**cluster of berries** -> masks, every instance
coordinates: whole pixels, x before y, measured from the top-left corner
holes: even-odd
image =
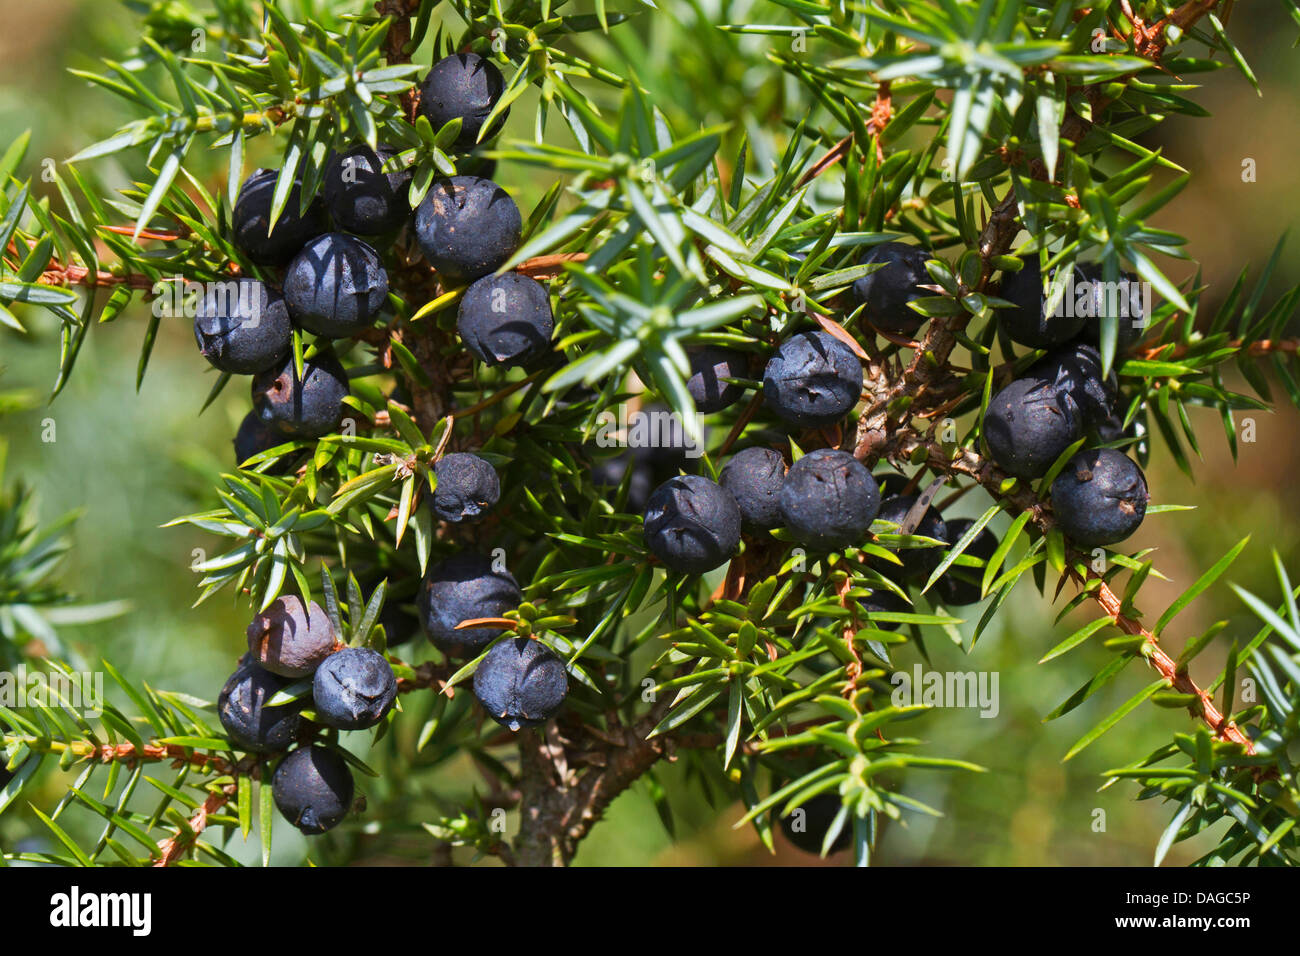
[[[278,170],[258,170],[242,185],[233,213],[233,239],[256,265],[277,270],[278,284],[249,278],[214,285],[198,302],[194,331],[202,355],[223,372],[252,375],[253,407],[234,440],[239,463],[290,440],[318,438],[338,429],[349,390],[347,373],[327,341],[357,336],[376,322],[388,298],[388,275],[379,249],[387,249],[409,226],[422,253],[446,287],[464,286],[456,321],[463,344],[485,365],[510,367],[531,365],[549,352],[554,326],[548,290],[540,282],[518,273],[494,274],[519,248],[522,226],[519,209],[505,191],[486,177],[463,175],[435,181],[412,214],[409,171],[395,170],[396,150],[359,144],[330,158],[319,195],[303,206],[301,182],[295,181],[278,222],[270,224]],[[312,742],[318,729],[359,730],[377,726],[393,708],[399,686],[386,656],[368,648],[343,646],[327,613],[314,603],[286,594],[275,601],[248,626],[249,649],[217,699],[219,719],[234,745],[258,754],[286,753],[272,776],[273,797],[282,814],[304,833],[319,834],[340,823],[352,804],[354,785],[347,762],[336,750]],[[497,617],[518,607],[523,597],[514,577],[481,555],[463,551],[429,567],[417,595],[419,624],[432,643],[448,657],[477,657],[504,633],[497,627],[462,627],[466,621]],[[513,731],[542,723],[558,711],[568,691],[566,664],[541,641],[511,637],[493,645],[474,672],[473,692],[492,718]],[[504,87],[494,64],[470,52],[440,59],[421,83],[420,109],[436,130],[457,119],[462,124],[453,148],[464,152],[476,146]],[[490,462],[470,452],[453,452],[438,458],[428,504],[437,520],[457,524],[479,521],[497,505],[502,490]],[[388,603],[380,618],[388,647],[410,640],[417,628],[396,604]],[[295,328],[319,338],[299,377],[291,354]],[[283,692],[310,679],[310,692]]]

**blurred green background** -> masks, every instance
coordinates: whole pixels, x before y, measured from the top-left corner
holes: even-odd
[[[127,598],[134,608],[126,617],[65,633],[89,658],[108,657],[125,673],[171,689],[213,698],[241,649],[248,612],[225,595],[194,610],[193,551],[215,543],[192,529],[159,527],[174,516],[210,507],[209,489],[221,469],[232,467],[231,439],[249,399],[234,386],[199,417],[210,379],[185,323],[165,323],[141,390],[135,388],[136,363],[146,312],[138,303],[112,325],[91,331],[70,385],[54,403],[0,419],[10,450],[9,472],[36,485],[45,521],[73,508],[84,511],[62,579],[87,602]],[[914,774],[903,790],[944,812],[884,828],[877,859],[881,864],[1145,865],[1170,813],[1154,802],[1137,803],[1131,784],[1100,790],[1100,772],[1132,759],[1192,726],[1185,713],[1144,706],[1069,764],[1060,759],[1081,733],[1152,678],[1134,666],[1097,698],[1056,723],[1041,719],[1101,666],[1108,652],[1090,645],[1040,667],[1035,660],[1086,619],[1076,614],[1054,626],[1056,610],[1023,584],[971,655],[930,640],[935,668],[999,672],[1002,711],[992,720],[968,711],[938,711],[909,726],[934,752],[982,763],[989,774]],[[1259,77],[1263,98],[1232,68],[1197,78],[1207,87],[1193,96],[1215,115],[1202,121],[1179,117],[1143,140],[1195,173],[1192,183],[1158,223],[1190,237],[1188,252],[1202,264],[1211,312],[1245,264],[1258,272],[1289,219],[1296,198],[1300,61],[1292,48],[1295,28],[1278,5],[1241,5],[1228,25]],[[1158,548],[1157,567],[1171,582],[1150,580],[1139,603],[1152,618],[1245,533],[1254,538],[1227,578],[1273,600],[1270,547],[1293,567],[1300,533],[1295,476],[1300,467],[1300,415],[1285,406],[1276,414],[1255,414],[1255,438],[1233,463],[1215,412],[1200,415],[1203,458],[1193,484],[1157,445],[1148,475],[1154,502],[1193,505],[1196,512],[1153,516],[1130,545]],[[28,127],[33,137],[25,174],[37,175],[42,159],[62,160],[130,118],[116,101],[67,73],[68,68],[94,68],[99,56],[118,56],[139,38],[138,21],[123,5],[49,0],[39,5],[0,0],[0,150]],[[746,110],[779,125],[782,82],[761,67],[764,38],[744,40],[747,55],[728,60],[707,44],[691,56],[697,6],[678,2],[616,29],[614,37],[659,66],[649,80],[675,121],[718,122]],[[681,769],[664,767],[661,775],[677,817],[677,840],[668,836],[642,783],[619,799],[577,855],[578,864],[815,864],[779,839],[776,858],[766,853],[750,828],[733,829],[740,805],[710,806],[683,782]],[[380,833],[373,813],[330,846],[340,857],[368,864],[426,862],[432,844],[418,825],[438,796],[451,802],[469,793],[479,777],[466,765],[452,764],[424,774],[411,754],[422,717],[409,699],[382,781],[359,781],[371,805],[410,802],[409,831]],[[29,336],[0,333],[0,388],[30,388],[46,394],[57,370],[57,329],[28,311]],[[1192,670],[1194,678],[1208,680],[1230,642],[1254,634],[1257,624],[1224,586],[1194,603],[1167,633],[1170,652],[1220,618],[1231,624]],[[503,164],[496,177],[526,203],[550,184],[535,171]],[[44,839],[28,813],[8,813],[0,823],[4,844]],[[714,20],[773,20],[775,5],[731,3]],[[277,834],[276,862],[298,862],[306,844],[289,829]],[[1300,272],[1300,242],[1285,252],[1273,286],[1292,286]],[[68,780],[49,772],[27,799],[49,807]],[[112,158],[93,167],[107,182],[121,184],[141,169],[118,167]],[[528,136],[531,108],[515,106],[509,133]],[[1168,861],[1185,863],[1199,854],[1198,844],[1176,846]],[[1187,263],[1161,263],[1177,281],[1193,273]],[[971,494],[959,510],[977,515],[988,502]],[[1242,163],[1257,163],[1257,181],[1242,182]],[[316,843],[312,859],[331,862],[331,848]],[[279,142],[257,140],[263,158]],[[52,419],[56,440],[41,440]]]

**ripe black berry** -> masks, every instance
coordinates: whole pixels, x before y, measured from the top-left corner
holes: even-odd
[[[457,630],[457,625],[468,620],[500,617],[507,611],[516,609],[523,598],[516,580],[508,571],[496,569],[490,559],[474,553],[460,553],[429,568],[420,590],[418,601],[422,625],[431,642],[446,654],[456,656],[478,653],[502,632],[498,627],[474,627]]]
[[[313,678],[313,695],[317,720],[327,726],[348,730],[364,729],[378,724],[391,708],[396,698],[397,684],[392,668],[384,657],[372,649],[360,647],[346,647],[332,654],[321,663]]]
[[[282,759],[272,778],[272,796],[279,811],[291,824],[305,834],[314,835],[326,832],[339,824],[350,810],[354,793],[354,781],[346,761],[333,751],[319,746],[299,748]]]
[[[1077,545],[1092,547],[1114,544],[1130,536],[1142,522],[1146,512],[1148,493],[1145,477],[1137,464],[1117,449],[1083,450],[1075,455],[1052,483],[1051,496],[1054,516],[1065,534]]]
[[[644,516],[644,539],[649,550],[671,570],[696,574],[711,570],[726,562],[735,552],[740,540],[741,514],[735,499],[717,484],[701,476],[688,475],[670,478],[651,494]]]
[[[377,236],[396,230],[411,218],[412,212],[409,202],[410,170],[384,172],[384,165],[396,155],[395,150],[381,145],[376,151],[364,143],[358,143],[342,153],[335,153],[326,168],[322,188],[324,199],[337,228],[356,235]]]
[[[923,583],[939,564],[943,556],[942,549],[932,546],[900,548],[895,551],[902,562],[902,575],[905,580]],[[901,526],[919,496],[899,494],[884,499],[880,504],[877,519]],[[948,540],[947,525],[933,504],[925,513],[911,535],[943,541]],[[878,569],[886,573],[898,571],[896,566],[879,562]]]
[[[342,233],[328,233],[313,240],[302,249],[288,267],[284,284],[285,301],[295,322],[304,329],[318,335],[334,338],[354,335],[369,326],[384,303],[388,293],[388,277],[377,252],[362,240]]]
[[[862,264],[885,263],[883,267],[853,283],[852,296],[856,303],[864,306],[863,317],[881,331],[912,336],[927,318],[909,307],[910,301],[933,294],[917,287],[932,282],[924,264],[933,255],[918,247],[899,242],[886,242],[872,248],[862,260]]]
[[[1014,342],[1034,349],[1047,349],[1063,343],[1079,334],[1086,318],[1073,307],[1068,289],[1058,307],[1047,315],[1045,289],[1053,279],[1055,272],[1051,273],[1047,284],[1043,282],[1037,254],[1022,260],[1023,266],[1018,272],[1004,272],[998,296],[1015,304],[1013,308],[997,310],[997,322]],[[1086,281],[1076,269],[1076,282]]]
[[[568,680],[564,663],[557,655],[539,641],[522,638],[506,638],[491,649],[474,673],[473,687],[476,697],[494,720],[513,731],[542,724],[560,710],[567,694]]]
[[[1094,346],[1099,344],[1103,317],[1114,315],[1117,321],[1116,356],[1123,356],[1144,336],[1150,318],[1145,312],[1141,289],[1141,281],[1135,273],[1120,273],[1118,284],[1111,286],[1104,281],[1104,269],[1099,263],[1088,263],[1079,267],[1080,274],[1092,285],[1088,311],[1092,314],[1085,318],[1080,336],[1081,340]]]
[[[848,452],[822,448],[804,455],[791,466],[779,493],[779,506],[785,525],[799,543],[822,550],[835,550],[864,542],[869,528],[879,509],[881,502],[879,490],[869,471]]]
[[[508,260],[518,247],[522,228],[522,220],[517,206],[505,191],[493,181],[467,176],[436,180],[417,209],[415,219],[416,234],[423,253],[445,284],[465,284],[495,271]]]
[[[1109,437],[1103,437],[1103,442],[1117,438],[1121,422],[1118,413],[1118,389],[1117,378],[1113,370],[1108,378],[1103,378],[1101,357],[1096,347],[1078,341],[1050,352],[1026,371],[1024,379],[1036,379],[1051,387],[1075,405],[1080,420],[1084,426],[1096,429]]]
[[[328,223],[324,205],[319,196],[314,198],[306,210],[301,210],[301,183],[295,179],[281,215],[272,231],[268,233],[273,198],[279,170],[259,169],[250,175],[242,185],[232,213],[234,243],[254,262],[260,265],[280,265],[292,258],[307,241],[327,231]]]
[[[254,411],[250,411],[243,419],[233,441],[235,453],[236,464],[241,465],[251,457],[292,440],[291,438],[262,422]],[[272,473],[283,473],[287,467],[288,462],[281,460],[266,470]]]
[[[1035,378],[1024,378],[1014,381],[992,397],[983,421],[983,434],[994,462],[1008,474],[1024,479],[1040,478],[1067,448],[1082,435],[1082,425],[1074,403],[1055,387]]]
[[[267,706],[267,702],[293,681],[268,672],[257,665],[246,655],[235,672],[227,681],[218,698],[218,717],[227,734],[236,746],[253,752],[274,752],[287,749],[295,740],[302,726],[301,711],[307,702],[302,698],[283,705]]]
[[[798,334],[785,340],[767,365],[763,379],[764,399],[768,407],[782,420],[798,426],[817,426],[835,424],[857,404],[861,396],[863,376],[858,356],[845,344],[822,329]]]
[[[336,429],[343,418],[343,400],[348,393],[347,373],[332,352],[324,351],[304,361],[302,381],[296,381],[292,356],[281,367],[268,370],[254,377],[252,387],[254,408],[262,422],[290,436],[305,438],[319,437]]]
[[[280,363],[290,351],[292,339],[292,326],[283,296],[268,290],[260,280],[243,279],[211,283],[197,305],[194,326],[195,337],[202,355],[216,368],[236,374],[255,374]]]
[[[488,275],[476,280],[467,289],[458,308],[457,329],[466,346],[482,361],[489,365],[513,367],[526,365],[549,349],[554,325],[548,290],[545,286],[531,278],[515,272],[509,272],[499,276]]]
[[[824,792],[805,801],[787,816],[779,818],[780,827],[786,838],[799,849],[807,853],[820,855],[827,835],[833,822],[842,809],[842,802],[837,794]],[[848,848],[851,844],[853,832],[853,819],[847,816],[841,828],[828,850],[828,854],[839,852]]]
[[[704,346],[687,351],[690,362],[690,374],[685,385],[694,402],[697,412],[710,414],[721,410],[733,404],[744,395],[744,386],[723,382],[722,379],[747,377],[748,359],[745,353],[717,346]]]
[[[772,448],[757,446],[741,450],[733,455],[720,473],[720,486],[732,495],[740,509],[743,525],[750,530],[770,530],[783,524],[779,497],[786,474],[786,466],[782,455]]]
[[[443,456],[435,465],[436,486],[430,498],[431,509],[440,520],[456,523],[480,519],[497,504],[500,496],[500,483],[495,469],[484,459],[469,453],[454,453]]]
[[[419,112],[428,118],[435,133],[450,120],[458,118],[462,120],[461,130],[453,145],[454,150],[463,151],[472,149],[479,139],[480,131],[504,89],[502,74],[494,64],[474,53],[461,53],[446,57],[434,64],[420,86]],[[502,122],[508,114],[508,108],[499,118]]]
[[[250,655],[262,668],[283,677],[300,678],[310,675],[334,650],[336,635],[328,614],[316,602],[305,602],[298,595],[283,595],[256,616],[246,629]]]

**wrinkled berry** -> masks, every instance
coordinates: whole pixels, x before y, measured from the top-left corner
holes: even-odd
[[[285,301],[295,322],[304,329],[317,335],[333,338],[352,336],[372,325],[388,294],[388,277],[377,252],[362,240],[342,233],[328,233],[313,240],[301,250],[288,267],[284,284]]]
[[[248,647],[253,660],[264,669],[283,677],[300,678],[310,675],[334,650],[336,635],[328,614],[315,602],[305,602],[297,595],[283,595],[256,616],[247,628]]]
[[[516,580],[508,571],[495,569],[490,559],[473,553],[460,553],[430,567],[423,582],[418,599],[422,625],[431,642],[449,656],[476,654],[500,634],[501,629],[494,627],[455,628],[464,621],[486,618],[499,618],[507,611],[516,609],[523,598]]]
[[[791,466],[779,493],[779,504],[784,524],[799,543],[822,550],[833,550],[864,543],[868,530],[880,507],[880,492],[869,471],[848,452],[822,448],[804,455]]]
[[[943,550],[935,546],[918,546],[905,548],[889,549],[898,555],[902,563],[902,577],[907,580],[923,584],[942,560]],[[884,499],[880,504],[877,519],[901,526],[919,496],[898,494]],[[944,541],[948,539],[947,526],[937,509],[932,504],[910,535]],[[881,561],[877,568],[883,572],[897,571],[897,566]],[[888,533],[900,534],[901,530]]]
[[[473,687],[476,697],[494,720],[513,731],[542,724],[560,710],[567,694],[568,680],[564,663],[556,654],[539,641],[520,637],[503,640],[491,649],[474,673]]]
[[[252,173],[241,186],[232,214],[234,243],[254,262],[260,265],[280,265],[292,258],[309,240],[325,232],[328,226],[325,208],[319,196],[314,198],[305,211],[301,211],[301,183],[295,179],[280,217],[272,231],[268,233],[273,198],[279,174],[279,170],[259,169]]]
[[[1044,282],[1040,269],[1038,256],[1034,254],[1022,260],[1023,266],[1018,272],[1004,272],[998,296],[1015,304],[1013,308],[996,310],[997,322],[1014,342],[1035,349],[1050,348],[1065,342],[1077,335],[1083,328],[1085,317],[1074,309],[1068,289],[1051,315],[1046,313],[1046,292],[1055,276],[1055,271],[1049,274],[1048,282]],[[1085,281],[1076,269],[1076,282]]]
[[[895,334],[911,336],[928,318],[909,307],[910,301],[935,294],[917,286],[934,283],[925,267],[925,262],[934,256],[926,250],[904,243],[891,241],[873,247],[860,262],[864,264],[885,263],[883,267],[855,281],[852,286],[852,297],[857,304],[864,305],[863,317],[878,329]]]
[[[211,283],[197,305],[194,326],[195,337],[202,355],[217,369],[236,374],[255,374],[280,363],[290,351],[292,339],[292,326],[283,296],[268,290],[258,279],[243,279]]]
[[[417,238],[425,257],[445,284],[465,284],[495,271],[508,260],[518,247],[522,229],[522,222],[518,207],[506,192],[493,181],[467,176],[436,180],[416,210],[415,223]]]
[[[335,752],[324,747],[312,746],[298,749],[283,758],[272,777],[272,796],[279,811],[292,825],[308,836],[321,834],[337,826],[350,811],[354,794],[354,781],[346,761]]]
[[[435,465],[436,486],[430,500],[432,511],[441,520],[456,523],[476,520],[482,517],[496,505],[500,497],[500,483],[496,471],[488,462],[476,455],[468,453],[451,453],[442,457]]]
[[[651,494],[644,516],[644,539],[649,550],[671,570],[696,574],[711,570],[726,562],[735,552],[740,540],[741,514],[735,499],[717,484],[701,476],[688,475],[670,478]]]
[[[302,698],[283,705],[267,706],[267,702],[291,683],[290,679],[273,674],[257,665],[246,655],[235,672],[227,681],[218,698],[218,717],[228,736],[237,747],[254,752],[274,752],[287,749],[295,740],[302,726],[301,710],[306,706],[306,699]]]
[[[409,190],[412,174],[410,169],[384,173],[384,165],[396,155],[396,150],[382,145],[375,151],[362,142],[341,153],[335,153],[327,166],[322,186],[322,193],[334,222],[341,230],[358,235],[377,236],[396,230],[411,218],[412,212],[409,202]]]
[[[349,390],[346,370],[331,351],[323,351],[304,361],[302,381],[296,381],[292,355],[281,367],[268,370],[254,377],[252,387],[254,408],[261,422],[290,436],[301,438],[316,438],[335,430],[342,420],[345,408],[343,401]]]
[[[327,726],[348,730],[366,729],[379,723],[392,707],[396,698],[397,684],[392,668],[384,657],[372,649],[361,647],[346,647],[328,656],[314,673],[313,695],[317,720]]]
[[[690,374],[686,382],[687,390],[694,401],[696,409],[700,414],[710,414],[721,410],[737,402],[744,394],[745,389],[741,385],[725,383],[722,379],[747,377],[748,359],[745,353],[717,346],[704,346],[687,351],[690,362]]]
[[[758,446],[741,450],[732,456],[721,472],[719,482],[721,487],[732,495],[740,509],[743,525],[750,530],[770,530],[783,524],[779,497],[786,474],[786,466],[781,453],[767,447]]]
[[[526,365],[549,350],[554,324],[548,289],[535,280],[514,271],[499,276],[488,275],[474,281],[466,290],[458,309],[457,329],[467,348],[488,365],[514,367]]]
[[[460,118],[463,124],[452,148],[458,151],[471,150],[479,140],[480,131],[504,89],[503,76],[493,63],[474,53],[459,53],[443,58],[433,65],[420,86],[419,112],[427,117],[435,133],[453,119]],[[510,110],[506,109],[498,120],[502,123]]]
[[[785,340],[767,365],[763,379],[764,399],[768,407],[781,419],[791,424],[802,426],[830,425],[840,421],[857,403],[861,396],[863,377],[861,364],[857,356],[846,344],[822,329],[798,334]]]
[[[1024,479],[1041,478],[1066,448],[1082,436],[1082,425],[1073,402],[1054,386],[1033,378],[1022,378],[1011,383],[992,397],[983,420],[983,434],[993,461],[1008,474]]]

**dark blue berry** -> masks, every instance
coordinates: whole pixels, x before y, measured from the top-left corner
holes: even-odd
[[[290,437],[261,421],[256,412],[250,411],[241,422],[234,441],[236,464],[241,465],[251,457],[293,440]],[[271,473],[276,474],[286,472],[288,463],[282,459],[267,469]]]
[[[255,374],[280,363],[290,351],[292,340],[292,326],[283,296],[268,290],[258,279],[243,279],[211,283],[197,305],[194,326],[195,337],[202,355],[216,368],[236,374]]]
[[[862,316],[879,330],[902,335],[913,335],[927,318],[909,307],[910,301],[935,294],[917,287],[934,282],[925,267],[925,262],[934,256],[927,251],[901,242],[886,242],[872,248],[862,260],[862,264],[886,263],[883,267],[855,281],[852,286],[852,297],[858,305],[865,305]]]
[[[785,340],[767,365],[763,379],[764,399],[768,407],[782,420],[798,426],[822,426],[837,423],[856,405],[861,396],[863,377],[861,364],[856,354],[843,342],[822,329],[798,334]]]
[[[1046,349],[1064,343],[1078,334],[1083,328],[1085,317],[1074,308],[1068,289],[1061,300],[1059,307],[1050,314],[1046,314],[1045,284],[1042,277],[1037,254],[1022,260],[1023,266],[1018,272],[1004,272],[998,296],[1015,304],[1013,308],[997,310],[996,314],[999,325],[1014,342],[1034,349]],[[1076,269],[1076,282],[1086,281]],[[1056,272],[1049,273],[1049,283],[1053,280]]]
[[[360,142],[342,153],[335,153],[326,168],[322,188],[324,198],[336,226],[344,231],[358,235],[375,236],[394,231],[410,220],[412,213],[409,201],[409,188],[412,176],[410,170],[384,172],[385,165],[396,156],[395,150],[381,145],[377,151]]]
[[[1077,405],[1055,386],[1038,379],[1027,377],[1014,381],[992,397],[983,420],[982,432],[993,461],[1008,474],[1024,479],[1040,478],[1069,446],[1081,437],[1083,425],[1077,413]]]
[[[346,761],[334,751],[318,746],[297,749],[282,760],[272,777],[272,796],[279,811],[293,825],[306,835],[319,835],[337,826],[350,811],[354,794],[354,781]]]
[[[1080,274],[1091,284],[1088,309],[1089,314],[1084,321],[1080,339],[1091,345],[1098,345],[1104,317],[1114,315],[1117,322],[1116,355],[1125,355],[1144,335],[1151,316],[1145,315],[1141,281],[1135,273],[1120,273],[1119,281],[1114,287],[1105,284],[1103,267],[1097,263],[1088,263],[1079,267]]]
[[[284,283],[285,302],[295,322],[304,329],[317,335],[334,338],[354,335],[371,325],[386,299],[388,292],[388,277],[377,252],[362,240],[342,233],[328,233],[313,240],[300,251],[288,268]]]
[[[1136,463],[1116,449],[1083,450],[1075,455],[1052,483],[1051,500],[1056,521],[1068,538],[1078,545],[1092,547],[1114,544],[1129,537],[1143,521],[1148,503],[1148,489],[1144,475]]]
[[[479,133],[504,89],[502,74],[493,63],[474,53],[460,53],[443,58],[433,65],[420,86],[419,112],[428,118],[435,133],[453,119],[460,118],[463,124],[452,148],[458,151],[471,150],[479,140]],[[508,113],[507,108],[499,119],[503,122]]]
[[[397,684],[392,668],[384,657],[372,649],[361,647],[346,647],[328,656],[316,670],[313,682],[313,695],[317,720],[327,726],[347,730],[368,729],[380,722],[392,707],[396,698]]]
[[[336,634],[328,614],[314,602],[304,602],[298,595],[283,595],[256,616],[247,628],[249,652],[255,662],[264,669],[283,677],[298,678],[309,676],[335,650]]]
[[[750,530],[770,530],[783,524],[779,497],[786,474],[786,466],[782,455],[771,448],[758,446],[745,449],[732,456],[720,474],[720,486],[732,495],[740,509],[743,525]]]
[[[516,367],[526,365],[549,350],[554,324],[547,287],[535,280],[514,271],[499,276],[488,275],[476,280],[467,289],[458,308],[457,329],[466,346],[482,361],[491,366]]]
[[[568,680],[564,663],[556,654],[539,641],[522,638],[506,638],[491,649],[475,671],[473,681],[474,693],[489,715],[499,723],[513,731],[542,724],[556,714],[563,704],[568,691]]]
[[[281,214],[272,231],[268,232],[273,198],[279,174],[279,170],[259,169],[250,175],[241,186],[232,214],[234,242],[254,262],[260,265],[280,265],[288,261],[311,239],[325,232],[328,226],[325,208],[319,196],[314,198],[306,210],[301,210],[301,183],[295,179]]]
[[[452,453],[442,457],[435,465],[436,486],[430,498],[431,509],[440,520],[456,523],[476,520],[482,517],[496,505],[500,496],[500,483],[495,469],[484,459],[469,453]]]
[[[1084,426],[1102,429],[1119,422],[1117,405],[1118,383],[1113,369],[1108,378],[1103,378],[1101,357],[1096,347],[1078,342],[1051,351],[1028,369],[1022,377],[1043,382],[1073,403]]]
[[[301,710],[307,705],[304,697],[283,705],[267,706],[267,702],[293,681],[264,670],[245,655],[236,671],[227,681],[218,698],[218,714],[221,724],[236,747],[255,752],[275,752],[287,749],[295,740],[302,726]]]
[[[344,407],[343,400],[348,394],[347,373],[332,352],[324,351],[304,361],[302,381],[296,380],[293,360],[290,356],[281,367],[268,370],[254,377],[252,387],[254,408],[262,423],[293,437],[304,438],[319,437],[336,429],[343,418]]]
[[[457,630],[457,625],[468,620],[500,617],[507,611],[516,609],[523,598],[516,580],[508,571],[496,569],[488,558],[473,553],[460,553],[430,567],[423,582],[418,599],[422,625],[431,642],[446,654],[456,656],[478,653],[502,632],[498,627],[474,627]]]
[[[735,499],[717,484],[701,476],[688,475],[670,478],[651,494],[644,516],[644,539],[649,550],[671,570],[695,574],[706,572],[726,562],[735,552],[740,540],[741,514]]]
[[[737,402],[744,394],[744,386],[721,381],[728,378],[743,378],[747,376],[748,358],[745,353],[717,346],[705,346],[689,350],[690,372],[686,385],[698,412],[705,414],[715,413]]]
[[[879,489],[869,471],[849,453],[832,449],[820,449],[804,455],[791,466],[779,493],[779,505],[785,526],[798,543],[821,550],[836,550],[852,545],[862,545],[881,504]]]
[[[788,815],[779,819],[781,829],[787,839],[799,849],[807,853],[821,855],[827,833],[844,805],[837,794],[824,792],[805,801]],[[852,841],[854,825],[852,816],[846,816],[841,829],[828,849],[828,854],[839,852],[848,848]]]
[[[943,551],[939,546],[919,546],[889,550],[896,552],[902,563],[902,576],[904,580],[921,583],[926,580],[942,560]],[[912,508],[918,501],[918,496],[898,494],[884,499],[880,504],[877,519],[901,526]],[[947,526],[937,509],[931,506],[925,513],[911,535],[942,541],[948,540]],[[897,566],[880,562],[872,564],[884,573],[897,572]],[[899,534],[903,532],[891,530],[887,533]]]
[[[415,226],[418,241],[425,257],[446,286],[465,284],[495,271],[506,262],[518,247],[522,228],[522,220],[517,206],[507,193],[493,181],[467,176],[436,180],[416,211]]]

